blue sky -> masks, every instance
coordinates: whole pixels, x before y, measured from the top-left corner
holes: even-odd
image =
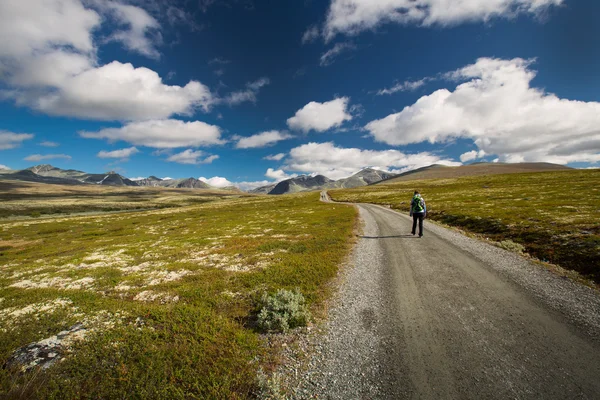
[[[600,29],[594,18],[600,11],[600,3],[594,0],[469,0],[453,6],[442,0],[339,0],[317,1],[186,0],[165,2],[156,0],[7,0],[0,2],[0,156],[0,167],[19,169],[42,163],[92,172],[114,170],[128,177],[202,177],[216,186],[234,184],[249,188],[299,174],[322,173],[336,180],[368,166],[397,172],[437,163],[456,165],[479,161],[546,161],[578,167],[597,167],[600,160]]]

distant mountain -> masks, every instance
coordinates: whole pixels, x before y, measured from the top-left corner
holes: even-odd
[[[297,177],[288,179],[277,183],[273,189],[267,194],[277,194],[294,193],[304,191],[316,190],[334,187],[334,181],[322,175],[310,176],[304,175]]]
[[[156,187],[160,187],[162,182],[163,184],[163,180],[154,176],[149,176],[148,178],[140,179],[136,179],[135,181],[139,186]]]
[[[158,187],[181,188],[192,188],[207,189],[212,187],[204,182],[194,178],[174,179],[161,179],[154,176],[150,176],[150,177],[136,181],[137,185],[142,186]]]
[[[102,174],[92,174],[72,169],[66,170],[61,169],[48,164],[40,164],[11,174],[9,179],[23,180],[35,182],[58,184],[94,184],[114,186],[139,186],[133,181],[128,179],[113,171]]]
[[[572,168],[561,165],[549,163],[493,163],[480,162],[472,164],[454,167],[434,164],[430,166],[420,168],[400,174],[392,178],[377,182],[376,184],[397,182],[402,181],[432,179],[449,179],[467,176],[476,176],[502,174],[533,172],[540,172],[562,170],[568,170]]]
[[[277,184],[278,183],[275,183],[260,187],[259,187],[255,189],[249,190],[249,193],[258,194],[269,194],[269,193]]]
[[[347,178],[341,179],[335,182],[335,186],[339,188],[351,188],[369,185],[383,180],[392,178],[398,175],[395,174],[370,168],[366,168]]]
[[[386,179],[397,176],[394,174],[370,168],[366,168],[349,177],[335,181],[322,175],[310,176],[305,175],[288,179],[275,184],[264,186],[250,191],[250,193],[261,194],[281,194],[335,188],[351,188],[368,185]]]

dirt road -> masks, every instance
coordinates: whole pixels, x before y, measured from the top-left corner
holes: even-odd
[[[302,379],[304,383],[295,394],[297,398],[329,398],[508,399],[547,399],[600,398],[600,297],[595,291],[557,276],[517,255],[426,222],[425,236],[421,239],[410,234],[411,219],[377,205],[358,205],[365,226],[329,321],[326,335],[311,362],[312,368]]]

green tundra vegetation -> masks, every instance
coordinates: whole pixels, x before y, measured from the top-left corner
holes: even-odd
[[[380,184],[354,189],[328,191],[332,198],[337,201],[372,203],[390,206],[396,210],[408,213],[413,191],[419,190],[427,202],[428,218],[477,234],[481,234],[493,241],[508,243],[513,242],[524,247],[525,251],[535,258],[555,264],[567,269],[573,270],[600,284],[600,169],[529,173],[520,173],[447,179],[415,180]]]
[[[10,215],[28,215],[37,211],[31,202],[43,209],[73,211],[70,205],[77,203],[76,210],[106,211],[101,203],[109,204],[117,210],[129,210],[132,202],[146,211],[76,215],[10,218],[0,219],[0,365],[0,394],[10,398],[181,398],[224,399],[249,398],[257,389],[257,373],[276,365],[276,355],[257,328],[257,305],[265,292],[273,294],[282,289],[301,292],[309,309],[318,311],[329,294],[328,285],[352,245],[356,211],[352,206],[320,203],[318,193],[274,197],[216,193],[209,197],[204,191],[188,192],[186,201],[163,189],[152,196],[134,190],[132,197],[150,196],[147,201],[129,201],[127,191],[105,197],[99,192],[87,199],[91,207],[85,208],[86,194],[67,191],[56,195],[54,203],[38,192],[13,194]],[[18,365],[13,362],[15,350],[73,328],[81,324],[87,329],[71,336],[53,357],[61,360],[46,369]],[[160,196],[170,198],[169,208],[160,208]]]

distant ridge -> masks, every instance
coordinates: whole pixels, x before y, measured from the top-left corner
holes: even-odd
[[[449,179],[470,176],[490,175],[516,173],[568,170],[572,168],[561,165],[549,163],[491,163],[479,162],[472,164],[454,167],[435,164],[430,166],[420,168],[403,173],[391,178],[375,183],[376,184],[397,182],[402,181],[432,179]]]

